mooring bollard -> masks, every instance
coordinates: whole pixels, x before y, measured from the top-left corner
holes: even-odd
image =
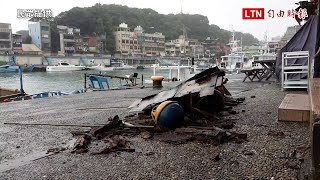
[[[156,88],[161,88],[162,86],[162,82],[164,78],[163,76],[153,76],[152,75],[151,80],[153,80],[153,87]]]

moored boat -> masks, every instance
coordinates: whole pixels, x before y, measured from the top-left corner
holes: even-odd
[[[117,67],[113,67],[114,69],[112,70],[127,70],[136,69],[136,67],[132,66],[127,64],[121,63],[121,66]]]
[[[59,62],[58,65],[51,66],[47,66],[46,69],[47,72],[60,72],[75,71],[79,71],[85,69],[85,66],[73,65],[69,64],[65,62]]]
[[[0,67],[0,72],[18,72],[19,70],[19,66],[15,65],[3,65],[1,66]],[[22,67],[22,71],[27,72],[32,72],[34,68],[34,66],[32,65],[26,65],[24,66],[20,66]]]
[[[2,87],[0,87],[0,103],[3,102],[4,102],[11,98],[15,98],[24,95],[20,93],[20,91],[13,89],[6,88]]]
[[[89,67],[89,69],[99,71],[110,71],[114,70],[114,67],[107,66],[99,64],[100,65],[94,66]]]

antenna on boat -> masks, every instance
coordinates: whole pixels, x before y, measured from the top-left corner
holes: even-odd
[[[270,50],[268,40],[268,30],[266,30],[264,34],[264,40],[267,50],[266,48],[267,52],[265,53],[269,53]]]
[[[268,31],[266,30],[264,34],[264,41],[267,42],[268,40]]]
[[[243,50],[243,46],[242,41],[243,43],[242,39],[243,40],[242,34],[241,32],[241,37],[240,44],[241,52]]]

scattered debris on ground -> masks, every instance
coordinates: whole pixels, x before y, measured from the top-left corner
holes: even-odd
[[[245,101],[245,97],[233,98],[229,92],[223,85],[226,82],[223,77],[224,73],[217,68],[213,68],[203,72],[184,82],[174,88],[142,99],[134,103],[129,107],[134,114],[131,114],[122,119],[117,116],[108,119],[106,124],[98,127],[92,126],[90,131],[70,131],[77,139],[71,152],[74,153],[85,153],[90,151],[93,154],[108,154],[114,152],[134,152],[135,150],[132,144],[127,137],[134,136],[139,136],[143,139],[148,140],[155,140],[173,144],[181,144],[193,141],[217,145],[234,140],[237,144],[247,140],[247,135],[230,131],[234,126],[236,120],[229,117],[239,113],[232,108]],[[104,149],[90,148],[94,141],[96,145],[103,144]],[[152,155],[152,151],[145,154]],[[251,152],[249,152],[244,155],[251,155]],[[217,155],[216,160],[220,159]]]
[[[108,154],[114,152],[121,152],[119,151],[128,152],[134,152],[135,150],[132,146],[131,142],[125,137],[120,135],[116,135],[104,140],[107,144],[107,145],[103,150],[99,152],[93,153],[91,154]]]
[[[135,150],[128,137],[138,136],[146,140],[156,140],[174,144],[181,144],[195,141],[196,142],[218,145],[227,142],[233,141],[237,143],[241,143],[247,139],[247,134],[243,133],[239,133],[231,131],[234,126],[236,118],[230,117],[240,113],[233,108],[246,101],[244,97],[233,98],[230,93],[223,85],[228,81],[224,78],[225,72],[216,67],[210,68],[196,75],[173,88],[141,99],[129,106],[129,115],[121,119],[118,115],[111,118],[104,124],[60,124],[38,123],[22,123],[8,122],[4,124],[25,125],[68,126],[86,128],[85,130],[73,130],[69,132],[77,139],[71,149],[71,153],[81,154],[89,152],[93,154],[108,154],[114,152],[134,152]],[[53,148],[48,150],[48,153],[60,153],[68,148]],[[102,149],[94,146],[102,146]],[[218,155],[215,159],[219,159]],[[153,153],[146,153],[150,155]],[[250,155],[250,153],[244,153]]]
[[[285,137],[285,136],[284,132],[280,131],[276,131],[270,130],[268,133],[269,136],[280,137]]]

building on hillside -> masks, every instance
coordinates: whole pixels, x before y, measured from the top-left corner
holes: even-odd
[[[197,57],[199,58],[204,56],[204,46],[200,44],[196,44],[194,45],[190,45],[191,49],[190,54],[192,57]]]
[[[67,26],[60,25],[57,25],[58,33],[59,31],[60,46],[60,50],[59,52],[60,54],[71,55],[75,53],[76,53],[76,39],[77,39],[81,38],[80,33],[80,29],[76,28],[72,28]]]
[[[32,39],[32,43],[34,44],[45,53],[47,52],[50,53],[51,51],[51,35],[50,24],[48,21],[36,18],[33,18],[28,21],[28,25],[29,35]]]
[[[85,50],[85,46],[83,41],[83,37],[80,35],[76,35],[74,36],[75,44],[75,52],[78,53],[82,54],[82,53],[86,52]]]
[[[161,33],[157,32],[153,33],[145,33],[142,27],[138,25],[131,33],[130,29],[127,24],[123,23],[122,23],[115,29],[114,34],[115,39],[116,53],[118,54],[122,57],[143,57],[145,56],[150,57],[154,57],[164,55],[165,49],[165,36]]]
[[[115,44],[115,48],[116,54],[120,56],[121,57],[130,57],[139,55],[140,56],[142,55],[141,48],[141,47],[138,42],[138,40],[137,33],[133,32],[130,31],[130,29],[127,24],[123,23],[122,23],[114,30]]]
[[[280,45],[278,46],[282,47],[285,46],[296,33],[302,26],[300,25],[294,25],[296,26],[291,26],[287,27],[287,29],[285,33],[281,39],[280,41]]]
[[[178,39],[168,41],[165,43],[165,47],[166,55],[169,56],[188,56],[199,57],[204,55],[204,47],[198,40],[194,39],[187,39],[184,35],[180,35]]]
[[[106,50],[105,44],[106,46],[106,35],[99,35],[101,36],[97,36],[97,43],[96,48],[98,53],[103,54],[107,53],[106,52],[105,48]]]
[[[21,53],[22,51],[22,35],[20,34],[12,34],[12,49],[14,53]]]
[[[297,26],[291,26],[287,27],[287,29],[283,37],[282,36],[282,40],[286,40],[289,41],[298,31],[301,27],[300,25],[295,25]]]
[[[153,57],[160,56],[164,56],[165,54],[165,37],[162,33],[158,32],[152,33],[146,33],[144,32],[142,27],[141,26],[137,26],[134,30],[134,33],[136,33],[138,38],[138,43],[140,46],[142,54],[142,56]]]
[[[190,50],[189,52],[189,56],[195,57],[199,58],[204,56],[204,46],[198,41],[200,40],[194,39],[188,39],[189,43]]]
[[[87,37],[83,37],[84,49],[85,52],[92,53],[96,53],[97,51],[97,37],[93,36],[85,36]]]
[[[215,56],[213,55],[218,52],[222,52],[225,50],[221,48],[218,42],[218,39],[215,39],[208,37],[201,43],[204,47],[204,56],[206,57],[210,57]]]
[[[165,43],[165,51],[167,56],[176,56],[177,53],[175,52],[180,50],[176,47],[175,43],[175,40],[171,40],[166,42]]]
[[[11,24],[7,23],[0,23],[0,54],[6,54],[11,53],[12,49],[12,31]]]
[[[184,37],[186,36],[180,35],[178,39],[168,41],[165,43],[165,47],[166,55],[169,56],[184,56],[189,55],[190,51],[189,41]]]

